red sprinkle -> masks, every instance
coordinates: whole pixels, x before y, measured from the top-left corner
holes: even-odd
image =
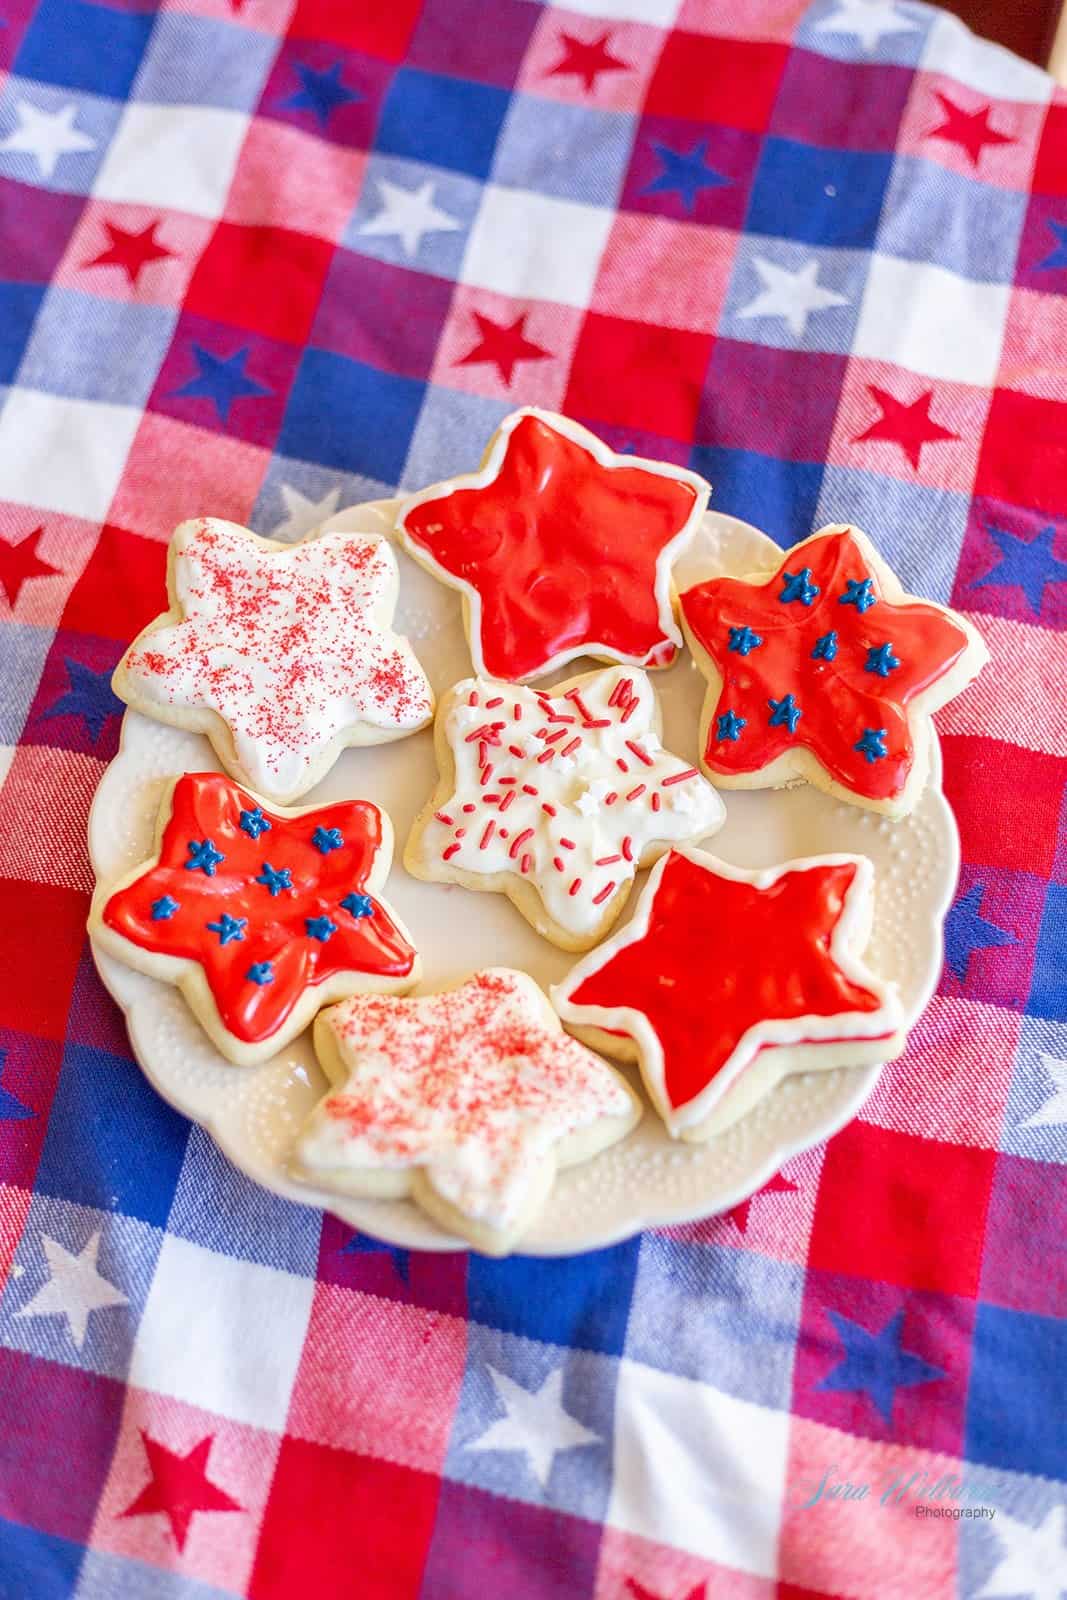
[[[566,737],[566,728],[559,728],[551,734],[546,736],[545,741],[546,745],[550,745],[554,744],[559,740]]]
[[[548,815],[554,817],[557,815],[557,809],[553,804],[546,802],[542,802],[542,810]]]
[[[498,804],[501,800],[501,795],[496,793],[482,795],[482,800],[484,804]]]
[[[468,706],[475,707],[478,705],[478,696],[476,690],[471,690],[468,697]]]
[[[601,889],[593,898],[592,903],[595,905],[599,905],[609,897],[616,887],[616,883],[613,879]]]
[[[646,784],[640,784],[626,794],[625,799],[629,801],[635,800],[645,793],[647,788]]]
[[[502,839],[505,839],[509,837],[509,830],[505,826],[501,825],[499,828],[499,832]]]
[[[533,865],[533,856],[526,852],[522,857],[520,864],[520,871],[524,874],[528,874]]]
[[[634,697],[626,707],[620,720],[624,724],[628,721],[630,717],[636,710],[639,702]]]
[[[576,895],[580,889],[582,884],[582,880],[580,877],[576,877],[569,886],[568,894],[571,898]]]
[[[509,848],[509,856],[514,859],[522,845],[530,838],[534,836],[534,828],[527,828],[515,836]]]
[[[575,689],[571,689],[564,697],[573,703],[585,721],[592,721],[592,714],[581,698],[580,690]]]
[[[510,805],[516,798],[516,790],[511,790],[501,799],[500,808],[501,813],[507,810]]]
[[[652,759],[643,748],[632,741],[626,740],[626,747],[646,766],[651,766],[655,764]]]
[[[562,847],[569,849],[575,849],[576,845],[575,842],[565,837],[561,837],[559,842]]]
[[[498,781],[501,786],[508,786],[517,784],[518,781],[516,777],[512,776],[506,776],[500,778]]]
[[[521,704],[517,702],[513,705],[513,720],[518,721],[522,719],[523,711]]]
[[[658,812],[661,807],[661,799],[658,790],[651,795],[651,808],[654,812]]]
[[[632,851],[632,841],[630,836],[625,836],[621,843],[621,848],[623,856],[628,862],[632,862],[634,858]]]
[[[517,759],[523,759],[525,756],[525,752],[522,748],[515,745],[509,745],[508,750],[511,755]]]
[[[629,772],[629,768],[628,765],[623,758],[616,758],[616,764],[620,771],[625,774]]]
[[[470,814],[475,812],[477,808],[474,803],[465,803],[462,808],[463,812],[467,814]]]
[[[496,825],[494,821],[490,820],[487,824],[479,842],[479,849],[483,850],[486,849],[493,835]]]
[[[527,784],[523,784],[522,787],[522,792],[532,796],[537,796],[538,792],[539,792],[535,786]]]
[[[493,768],[491,764],[486,763],[481,769],[480,778],[480,784],[483,788],[488,785],[492,776]]]
[[[612,726],[611,719],[593,719],[584,723],[583,727],[587,729],[594,729]]]
[[[550,747],[545,750],[536,758],[538,764],[543,764],[552,758],[556,752],[554,748]]]
[[[460,843],[454,842],[449,845],[442,853],[443,860],[448,860],[462,848]]]
[[[562,873],[565,869],[563,859],[557,856],[553,858],[553,864],[557,871]]]
[[[503,696],[497,696],[486,701],[486,709],[493,709],[503,704]]]
[[[580,746],[582,742],[580,737],[576,736],[565,746],[561,749],[560,754],[565,757],[570,754]]]
[[[663,787],[667,787],[687,780],[693,777],[699,776],[697,769],[691,768],[663,779]]]
[[[594,865],[599,866],[613,864],[623,859],[620,853],[615,853],[596,860]]]
[[[434,813],[435,818],[444,824],[451,826],[453,823],[453,818],[448,814],[439,811]]]

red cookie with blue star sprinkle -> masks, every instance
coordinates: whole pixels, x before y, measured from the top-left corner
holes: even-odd
[[[681,620],[688,644],[709,683],[700,732],[702,770],[720,788],[766,788],[804,779],[845,801],[897,818],[913,809],[926,784],[933,738],[932,715],[976,678],[989,655],[972,623],[945,607],[909,595],[863,533],[847,525],[825,527],[790,550],[776,569],[742,578],[716,577],[695,585],[680,596]]]
[[[99,948],[146,975],[177,985],[212,1041],[230,1062],[245,1066],[269,1059],[290,1043],[323,1007],[359,993],[401,994],[415,986],[421,967],[409,934],[380,896],[392,859],[393,835],[389,818],[374,804],[360,799],[297,809],[272,808],[221,773],[186,773],[168,786],[160,806],[155,854],[116,882],[99,885],[89,919],[90,936]]]

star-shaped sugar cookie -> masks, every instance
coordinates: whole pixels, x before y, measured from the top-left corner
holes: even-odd
[[[240,780],[280,805],[297,799],[324,776],[344,747],[402,738],[428,723],[434,708],[431,688],[407,641],[390,630],[399,586],[396,559],[388,543],[374,536],[336,531],[289,545],[266,539],[232,523],[206,518],[180,524],[171,542],[168,576],[170,608],[139,635],[115,669],[114,692],[135,709],[164,722],[206,733],[225,766]]]
[[[478,675],[520,682],[551,671],[582,655],[640,666],[668,666],[682,640],[675,619],[670,569],[695,532],[708,500],[709,485],[696,474],[670,464],[617,454],[585,428],[561,416],[526,407],[501,422],[478,473],[438,483],[403,502],[397,528],[408,552],[438,579],[461,592],[472,658]]]
[[[743,578],[715,577],[696,585],[681,596],[681,614],[687,640],[709,684],[701,728],[701,765],[718,787],[772,788],[801,777],[843,800],[896,817],[911,811],[926,783],[932,739],[931,715],[974,679],[989,656],[973,624],[947,608],[907,595],[864,534],[851,526],[829,526],[789,550],[776,570]]]
[[[118,882],[99,886],[90,918],[90,933],[100,947],[135,969],[177,985],[222,1054],[237,1064],[251,1064],[273,1057],[301,1031],[319,1008],[359,991],[400,992],[413,986],[419,975],[418,958],[408,933],[378,895],[392,861],[392,828],[386,815],[368,801],[356,800],[291,811],[272,810],[221,773],[184,774],[172,784],[161,803],[155,859],[140,864]]]
[[[547,1200],[557,1169],[589,1158],[627,1134],[642,1114],[637,1097],[610,1066],[565,1033],[544,994],[527,974],[496,967],[480,971],[455,988],[407,999],[358,996],[320,1015],[315,1028],[315,1049],[333,1088],[312,1114],[294,1148],[293,1171],[299,1179],[342,1194],[386,1198],[410,1196],[437,1220],[487,1253],[504,1254],[513,1247]]]
[[[873,897],[873,868],[867,858],[844,855],[804,858],[761,870],[746,871],[690,847],[673,851],[656,865],[627,927],[582,959],[551,995],[559,1013],[570,1029],[606,1054],[639,1061],[648,1092],[672,1136],[699,1142],[733,1122],[788,1072],[886,1062],[903,1049],[902,1015],[895,990],[863,965],[861,957],[869,936]]]
[[[720,827],[726,814],[719,796],[690,763],[662,749],[658,707],[648,676],[638,670],[616,667],[585,674],[547,692],[478,678],[459,682],[442,702],[435,729],[440,785],[414,825],[404,854],[405,867],[417,877],[505,893],[539,932],[565,949],[587,949],[600,938],[622,910],[638,868],[649,865],[673,842],[704,837]]]

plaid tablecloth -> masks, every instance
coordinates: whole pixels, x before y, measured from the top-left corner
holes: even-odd
[[[1058,1596],[1067,1568],[1064,1477],[1067,846],[1067,98],[1045,76],[909,0],[573,0],[569,10],[518,0],[188,0],[0,0],[0,1179],[0,1594],[13,1600],[202,1600],[223,1595],[366,1600],[728,1600]],[[784,545],[837,518],[868,528],[910,588],[963,608],[990,645],[985,678],[938,719],[965,861],[936,999],[859,1119],[728,1216],[559,1262],[405,1254],[258,1191],[147,1087],[86,953],[86,810],[120,728],[107,677],[125,642],[161,605],[166,539],[179,518],[211,512],[290,538],[338,507],[473,466],[495,422],[520,401],[567,410],[621,446],[695,466],[715,483],[714,505],[764,526]]]

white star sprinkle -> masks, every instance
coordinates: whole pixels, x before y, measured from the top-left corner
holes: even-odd
[[[20,99],[14,109],[20,125],[0,141],[0,152],[23,153],[35,157],[41,177],[52,179],[62,155],[95,150],[97,141],[74,126],[78,110],[77,103],[69,103],[55,112],[49,112]]]
[[[383,207],[357,230],[364,237],[397,237],[405,254],[413,260],[417,255],[427,233],[458,231],[462,226],[461,221],[434,204],[435,185],[428,179],[414,190],[408,190],[382,177],[377,182]]]
[[[84,1346],[90,1313],[110,1307],[128,1305],[128,1299],[117,1287],[99,1273],[97,1263],[101,1234],[99,1228],[92,1235],[80,1253],[72,1254],[56,1241],[42,1234],[41,1241],[50,1277],[27,1304],[14,1313],[16,1318],[59,1316],[66,1318],[71,1338],[79,1350]]]
[[[795,272],[758,256],[752,262],[763,286],[759,294],[737,313],[744,320],[765,317],[783,318],[795,338],[804,337],[810,316],[816,311],[849,304],[847,297],[818,283],[819,262],[813,258]]]

